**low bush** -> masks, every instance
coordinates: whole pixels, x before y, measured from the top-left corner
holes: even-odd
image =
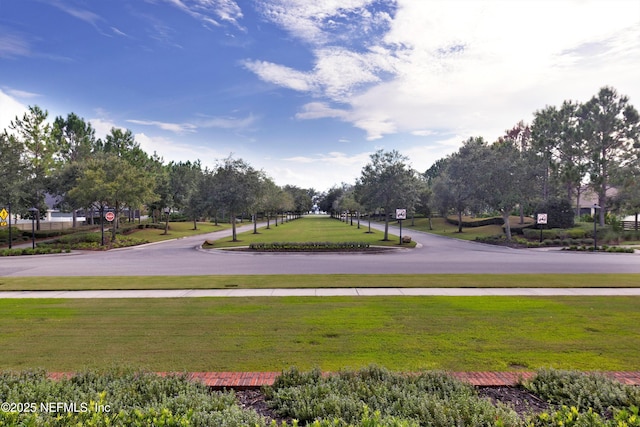
[[[0,256],[11,256],[32,255],[55,254],[62,253],[64,249],[60,248],[40,247],[36,247],[35,249],[31,248],[18,248],[6,249],[0,250]]]
[[[503,225],[504,222],[502,217],[498,217],[480,218],[469,218],[463,217],[462,222],[462,227],[477,227],[489,225]],[[446,217],[446,221],[451,224],[458,226],[459,222],[457,217],[450,216]]]
[[[33,411],[0,411],[0,425],[59,426],[81,425],[88,426],[186,426],[226,426],[230,427],[251,426],[267,426],[265,419],[252,410],[244,410],[238,406],[233,392],[210,392],[203,383],[192,382],[185,376],[175,376],[161,377],[149,372],[115,368],[104,372],[90,371],[79,374],[71,378],[56,381],[49,379],[44,371],[30,371],[0,374],[0,402],[35,402],[62,402],[76,405],[72,411],[42,411],[39,406]]]
[[[521,421],[515,412],[502,406],[495,407],[489,400],[481,398],[473,387],[441,372],[426,372],[414,375],[397,374],[377,367],[370,367],[357,371],[345,371],[325,377],[317,370],[303,374],[294,369],[282,373],[273,386],[265,389],[269,405],[280,415],[297,419],[304,423],[312,422],[316,419],[337,419],[340,423],[330,425],[369,425],[357,423],[365,416],[367,410],[373,410],[383,418],[393,417],[398,423],[416,423],[422,426],[519,426]]]
[[[280,252],[294,252],[317,251],[352,251],[365,250],[370,247],[369,243],[363,242],[266,242],[264,243],[252,243],[249,245],[249,249],[257,251]]]
[[[640,389],[625,385],[600,373],[592,373],[588,374],[576,371],[568,371],[549,369],[544,369],[537,371],[533,379],[524,382],[523,386],[528,390],[549,403],[560,406],[574,406],[579,411],[584,412],[591,409],[602,415],[606,415],[614,409],[620,409],[640,406]]]

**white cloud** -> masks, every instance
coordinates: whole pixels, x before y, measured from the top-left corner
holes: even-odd
[[[242,10],[235,1],[231,0],[165,0],[165,1],[196,19],[208,24],[218,26],[222,25],[220,21],[230,23],[238,28],[242,29],[238,21],[243,17]]]
[[[215,150],[208,147],[177,143],[169,138],[150,136],[143,133],[136,133],[134,136],[142,149],[149,154],[155,153],[163,159],[166,164],[171,161],[182,162],[201,160],[203,167],[207,166],[211,167],[215,166],[216,159],[225,158],[229,153],[223,153]]]
[[[292,68],[264,61],[244,61],[245,67],[256,74],[262,79],[266,81],[280,86],[299,91],[313,91],[317,90],[312,77],[310,74],[292,69]]]
[[[163,130],[170,131],[178,134],[188,132],[194,132],[197,127],[194,125],[187,123],[177,124],[179,123],[170,123],[157,121],[153,121],[137,120],[131,119],[126,122],[140,125],[149,126],[155,126]]]
[[[30,45],[24,38],[17,35],[6,32],[3,27],[0,27],[0,58],[12,58],[20,56],[29,56],[31,53]]]
[[[258,119],[253,115],[251,114],[244,118],[224,117],[210,117],[201,119],[196,122],[198,127],[207,128],[234,129],[245,129],[251,126]]]
[[[550,2],[528,1],[509,2],[460,0],[456,2],[397,0],[395,13],[378,12],[381,4],[366,0],[309,2],[304,0],[278,0],[263,6],[263,13],[269,19],[309,45],[316,61],[311,70],[301,70],[265,61],[246,61],[247,67],[262,79],[283,87],[341,103],[343,107],[338,111],[323,101],[304,104],[296,117],[300,119],[333,118],[349,122],[365,131],[369,140],[376,140],[390,134],[403,132],[424,134],[444,130],[469,136],[474,133],[492,139],[521,119],[528,120],[537,109],[569,99],[585,101],[605,85],[612,85],[622,93],[640,100],[640,82],[637,78],[637,65],[640,61],[640,3],[631,1],[567,0]],[[370,37],[354,38],[350,23],[363,23]]]
[[[27,107],[19,102],[13,97],[4,92],[1,88],[0,90],[0,132],[8,128],[10,124],[16,117],[20,117],[27,111]]]

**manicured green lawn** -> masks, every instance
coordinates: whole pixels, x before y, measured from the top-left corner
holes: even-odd
[[[428,218],[419,218],[414,220],[414,226],[411,226],[411,220],[406,220],[402,227],[406,227],[408,234],[412,228],[413,229],[439,235],[464,240],[474,240],[478,237],[484,237],[498,235],[503,233],[501,226],[497,225],[489,225],[477,227],[464,227],[462,233],[458,233],[458,226],[449,223],[443,218],[433,218],[432,223],[433,229],[429,228]]]
[[[126,364],[158,371],[271,371],[296,366],[302,369],[317,367],[326,370],[363,367],[373,363],[395,370],[441,369],[459,371],[531,369],[543,367],[586,370],[640,370],[640,298],[636,297],[367,297],[287,298],[216,299],[210,298],[181,299],[33,300],[0,300],[0,369],[22,369],[39,367],[52,371],[72,371]]]
[[[150,242],[155,242],[209,233],[231,228],[231,224],[221,223],[217,226],[213,223],[209,222],[201,222],[197,223],[197,229],[193,230],[193,222],[169,222],[169,230],[167,234],[164,234],[164,230],[148,228],[147,229],[137,230],[130,234],[129,236],[149,241]]]
[[[326,275],[249,275],[215,276],[136,276],[134,280],[129,276],[102,277],[0,277],[0,291],[35,290],[90,290],[119,289],[213,289],[236,288],[328,288],[379,287],[385,288],[440,287],[447,288],[462,287],[485,288],[505,287],[509,288],[538,287],[582,287],[589,288],[612,287],[640,287],[640,274],[488,274],[484,275],[462,274],[406,275],[393,274],[383,275],[359,275],[330,274]]]
[[[383,241],[384,233],[373,229],[369,232],[367,224],[362,221],[359,229],[354,219],[353,225],[325,216],[315,216],[311,215],[275,226],[272,222],[269,229],[263,228],[258,229],[258,234],[253,234],[253,231],[238,234],[238,241],[234,242],[228,237],[211,242],[214,248],[241,246],[247,246],[252,243],[275,242],[366,242],[371,245],[384,246],[399,246],[399,236],[389,234],[389,241]],[[409,247],[415,246],[415,242],[402,246]]]

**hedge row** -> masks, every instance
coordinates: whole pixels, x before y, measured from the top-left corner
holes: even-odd
[[[249,249],[257,251],[271,251],[275,252],[282,251],[291,251],[295,252],[310,251],[334,251],[338,250],[345,251],[364,250],[370,247],[369,243],[363,242],[274,242],[270,243],[254,243],[250,244]]]
[[[590,234],[587,230],[579,228],[565,229],[559,229],[556,228],[552,229],[542,229],[542,239],[583,239],[587,237],[593,237],[591,232]],[[524,237],[528,239],[539,239],[541,232],[541,230],[531,229],[524,229],[523,232]]]
[[[504,221],[501,217],[488,217],[490,218],[468,219],[463,218],[461,222],[463,227],[477,227],[491,225],[503,225]],[[449,223],[457,226],[459,223],[457,217],[447,217],[446,220]]]
[[[26,248],[4,249],[0,250],[0,256],[12,256],[31,255],[54,254],[58,254],[63,252],[63,249],[57,248],[51,248],[47,247],[43,248],[39,247],[34,248]],[[65,251],[68,252],[68,250]]]

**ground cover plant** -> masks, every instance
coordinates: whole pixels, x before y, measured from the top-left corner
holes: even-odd
[[[279,288],[409,288],[422,287],[453,288],[594,288],[611,288],[640,287],[640,274],[436,274],[406,274],[369,275],[329,274],[327,275],[246,275],[212,276],[182,276],[178,279],[174,276],[136,276],[135,280],[125,276],[93,277],[0,277],[0,291],[37,290],[71,290],[168,289],[223,289],[227,288],[250,289]]]
[[[283,297],[230,299],[202,298],[172,299],[36,299],[0,300],[0,359],[5,370],[39,367],[54,371],[70,371],[121,364],[144,367],[156,371],[277,371],[290,366],[333,371],[348,367],[356,368],[376,363],[394,370],[440,369],[458,371],[533,369],[549,366],[565,369],[596,370],[640,370],[640,315],[637,297],[350,297]]]
[[[233,242],[229,237],[207,242],[209,246],[215,248],[241,246],[248,246],[252,244],[279,242],[357,242],[371,245],[394,246],[399,246],[399,236],[389,235],[389,241],[383,241],[384,233],[374,229],[370,230],[362,223],[359,229],[355,221],[353,225],[325,216],[306,216],[277,226],[272,224],[269,229],[265,227],[259,229],[259,233],[255,234],[251,231],[238,234],[238,242]],[[415,246],[415,242],[402,245],[408,247]]]
[[[423,371],[412,373],[402,373],[371,365],[358,370],[346,370],[325,374],[317,369],[306,372],[293,368],[283,370],[272,386],[251,392],[213,391],[181,374],[158,375],[152,372],[123,366],[96,370],[84,370],[53,378],[44,370],[3,371],[0,375],[0,425],[19,426],[65,427],[71,425],[96,426],[122,425],[133,426],[161,426],[284,427],[288,426],[341,427],[495,426],[532,427],[588,426],[593,427],[636,427],[640,425],[637,406],[639,391],[637,387],[625,386],[600,374],[587,374],[575,371],[540,370],[518,389],[517,395],[533,402],[542,399],[549,401],[547,405],[522,405],[506,395],[489,399],[484,389],[470,386],[441,371]],[[590,404],[600,404],[600,411]]]
[[[52,381],[43,370],[12,372],[3,372],[0,376],[0,400],[3,404],[0,413],[0,426],[45,426],[66,427],[71,425],[94,426],[229,426],[265,426],[267,421],[254,410],[240,408],[233,392],[212,392],[203,384],[189,381],[185,376],[174,376],[162,377],[149,372],[124,368],[113,368],[109,370],[80,372],[72,377]]]
[[[503,406],[493,406],[489,400],[481,398],[473,387],[440,372],[425,372],[414,375],[395,374],[379,367],[369,367],[356,371],[344,371],[324,377],[318,369],[305,374],[294,369],[283,373],[265,393],[271,407],[275,409],[278,415],[297,419],[304,423],[319,419],[339,419],[338,425],[356,425],[367,409],[381,413],[382,425],[392,424],[387,419],[404,422],[410,425],[442,427],[457,426],[520,426],[522,421],[515,412]]]

